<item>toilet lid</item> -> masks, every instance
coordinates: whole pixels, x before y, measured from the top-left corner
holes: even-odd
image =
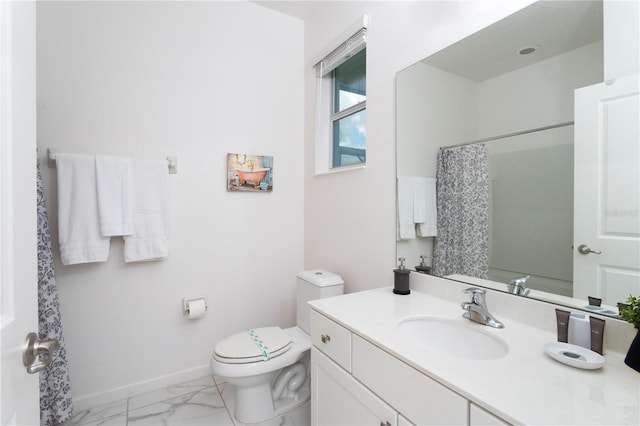
[[[214,356],[218,361],[226,363],[248,363],[260,361],[266,361],[279,355],[289,350],[292,345],[290,337],[279,327],[263,327],[244,331],[231,336],[223,340],[216,345],[214,352]]]

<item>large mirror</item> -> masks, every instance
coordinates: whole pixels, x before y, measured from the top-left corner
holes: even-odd
[[[637,263],[628,267],[618,266],[615,279],[608,276],[609,267],[596,266],[593,280],[574,277],[575,256],[578,248],[574,236],[574,222],[580,222],[585,212],[574,208],[581,205],[578,196],[593,198],[599,190],[574,186],[574,137],[576,133],[574,96],[576,89],[602,84],[604,79],[603,6],[602,1],[540,1],[397,73],[397,154],[398,196],[397,255],[404,258],[410,268],[457,280],[611,315],[617,315],[616,304],[631,293],[640,294],[640,282]],[[638,134],[632,127],[627,144],[617,151],[636,157],[635,163],[616,163],[625,201],[606,211],[617,211],[627,222],[611,235],[635,241],[629,250],[637,252],[638,229]],[[483,270],[465,269],[463,258],[448,242],[461,236],[446,234],[442,219],[458,220],[450,232],[457,233],[475,219],[476,215],[486,215],[478,229],[472,229],[469,237],[460,239],[473,266],[487,262]],[[440,199],[444,187],[458,188],[462,181],[448,180],[452,174],[475,183],[487,181],[483,186],[466,189],[470,198],[460,198],[462,190],[450,197],[461,203],[440,211],[451,199]],[[416,198],[426,192],[426,205],[412,207],[411,185]],[[598,256],[597,247],[584,246],[582,257]],[[599,308],[597,301],[589,303],[587,295],[604,300]],[[607,278],[621,284],[605,289]],[[477,204],[485,206],[478,212],[474,209]]]

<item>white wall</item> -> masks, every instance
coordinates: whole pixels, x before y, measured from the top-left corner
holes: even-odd
[[[344,276],[346,291],[350,292],[392,284],[396,250],[395,211],[395,79],[396,73],[423,58],[531,3],[526,0],[487,2],[336,2],[305,20],[305,268],[322,267]],[[315,94],[314,59],[364,14],[368,14],[370,18],[368,33],[367,60],[367,169],[314,177]]]
[[[639,28],[640,18],[640,0],[604,0],[603,9],[605,52],[605,66],[604,73],[606,81],[625,76],[640,73],[640,32]]]
[[[170,256],[164,261],[124,264],[121,238],[112,238],[109,262],[69,266],[56,265],[73,395],[81,401],[91,395],[110,399],[208,372],[209,357],[217,340],[243,329],[276,324],[284,327],[295,325],[295,276],[303,267],[303,22],[248,2],[38,2],[38,145],[43,159],[49,146],[67,152],[163,159],[167,155],[178,156],[178,175],[171,175],[171,215]],[[226,154],[232,152],[274,156],[274,189],[272,193],[227,193],[226,188]],[[45,168],[46,192],[57,260],[57,191],[55,170]],[[204,319],[188,321],[182,316],[182,296],[204,295],[210,307]]]
[[[413,176],[436,177],[436,160],[439,147],[457,144],[474,139],[477,125],[477,106],[478,92],[477,83],[426,64],[419,62],[403,70],[397,77],[396,121],[397,131],[397,164],[398,176]],[[414,239],[397,241],[397,256],[407,258],[407,266],[412,268],[419,264],[420,255],[433,256],[434,237],[424,238],[417,237]],[[432,259],[428,259],[427,265],[432,265]]]
[[[494,2],[336,2],[307,20],[303,31],[302,22],[245,2],[168,3],[44,2],[38,4],[38,120],[40,158],[50,146],[69,152],[121,155],[150,158],[178,155],[180,174],[171,176],[172,194],[171,255],[166,261],[132,265],[122,263],[122,243],[114,238],[108,263],[57,267],[74,396],[81,398],[114,390],[119,394],[171,381],[174,375],[204,373],[214,342],[238,329],[269,324],[292,325],[294,321],[295,273],[303,268],[323,267],[344,276],[348,292],[390,284],[395,263],[395,72],[528,4],[531,0]],[[368,164],[365,170],[313,177],[315,85],[312,60],[366,12],[371,17],[368,51]],[[275,156],[275,191],[271,194],[227,194],[224,169],[226,152],[244,152]],[[188,322],[181,316],[181,297],[202,294],[208,298],[210,310],[203,320]],[[44,170],[54,238],[57,230],[55,170]]]
[[[574,116],[574,89],[589,86],[603,81],[603,43],[599,41],[514,71],[496,77],[478,84],[478,126],[475,138],[478,139],[517,132],[524,130],[572,121]]]

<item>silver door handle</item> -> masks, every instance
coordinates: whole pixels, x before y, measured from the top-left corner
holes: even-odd
[[[32,332],[27,335],[25,343],[25,348],[23,354],[23,363],[29,374],[34,374],[39,372],[49,366],[53,359],[53,354],[59,348],[59,343],[57,339],[39,340],[37,333]],[[43,355],[47,353],[47,358],[42,362],[36,360],[39,355]]]
[[[601,254],[601,251],[597,251],[593,250],[586,245],[582,244],[584,245],[580,245],[577,249],[579,253],[584,254]]]

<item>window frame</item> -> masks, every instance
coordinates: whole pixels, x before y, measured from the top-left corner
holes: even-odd
[[[366,167],[366,134],[365,134],[365,148],[340,147],[339,140],[335,136],[334,126],[342,120],[366,110],[366,99],[339,112],[333,112],[336,80],[334,70],[361,51],[366,50],[367,20],[366,15],[355,32],[351,31],[349,36],[342,38],[343,42],[322,59],[316,63],[316,97],[317,106],[316,110],[315,171],[316,175],[331,173]],[[363,161],[353,164],[341,165],[341,159],[340,155],[345,153],[354,154]],[[365,61],[365,88],[366,86],[366,59]],[[352,149],[357,151],[351,153]]]

